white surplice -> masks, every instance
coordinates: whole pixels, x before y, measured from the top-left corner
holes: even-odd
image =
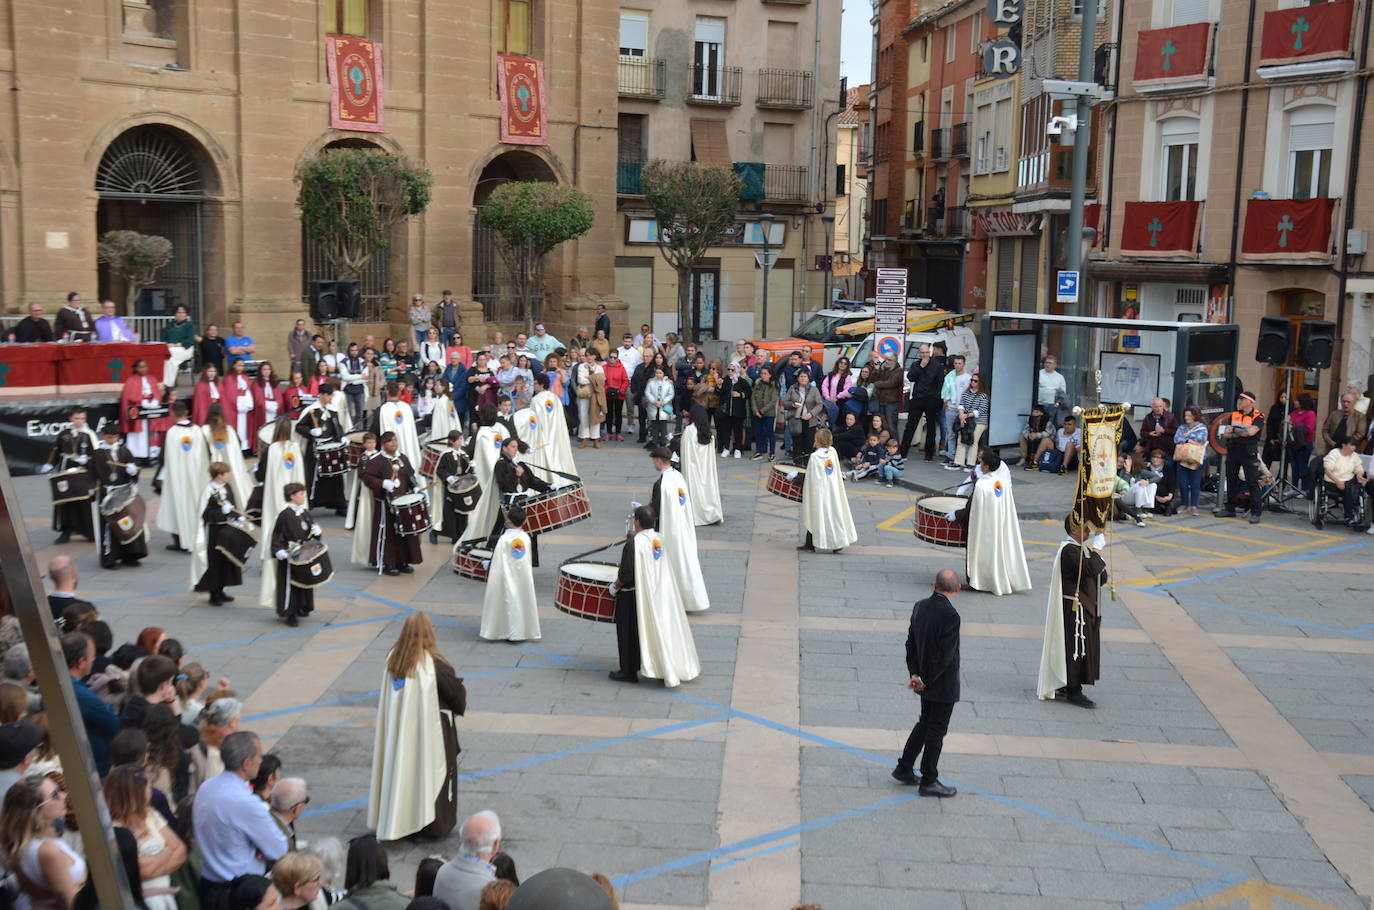
[[[365,567],[370,566],[370,546],[374,504],[372,491],[354,473],[355,488],[350,500],[349,511],[345,525],[346,529],[353,531],[350,557],[352,563]],[[375,451],[370,453],[364,451],[360,457],[359,469],[379,453]]]
[[[812,452],[808,461],[803,492],[801,513],[803,542],[807,532],[811,532],[813,545],[818,549],[835,550],[854,544],[858,538],[845,492],[840,458],[833,448],[823,447]]]
[[[700,664],[693,638],[668,560],[666,548],[659,533],[645,529],[635,536],[635,587],[638,628],[641,656],[640,675],[662,680],[665,687],[674,687],[700,675]]]
[[[188,550],[192,548],[201,524],[199,508],[200,496],[210,479],[208,475],[208,451],[198,427],[188,422],[169,427],[165,435],[162,456],[162,488],[156,525],[165,532],[178,535],[181,547]]]
[[[482,639],[516,641],[539,640],[541,636],[533,575],[531,564],[532,557],[530,537],[522,530],[512,528],[505,531],[498,540],[490,559],[479,634]]]
[[[695,426],[690,426],[682,432],[679,442],[681,472],[689,483],[690,499],[694,524],[700,526],[718,523],[723,520],[723,513],[714,443],[710,439],[704,444],[698,441],[698,434]]]
[[[433,658],[426,653],[415,669],[415,675],[397,680],[384,670],[376,726],[367,818],[367,827],[375,829],[378,841],[394,841],[421,830],[434,820],[436,799],[445,781],[447,766]]]
[[[688,612],[700,612],[710,609],[709,597],[702,573],[698,556],[695,526],[692,516],[691,497],[687,489],[687,482],[682,473],[669,467],[660,474],[658,511],[660,532],[683,605]]]
[[[534,460],[553,470],[576,476],[577,470],[570,441],[570,435],[563,407],[559,399],[550,392],[538,392],[533,398],[530,409],[535,421],[537,443],[529,443],[538,454]],[[556,475],[542,477],[555,486],[572,482]]]
[[[398,449],[400,453],[406,455],[417,474],[422,466],[421,452],[413,412],[409,404],[401,401],[383,403],[379,409],[379,439],[382,434],[394,431],[398,440]]]
[[[970,587],[976,590],[1001,595],[1030,590],[1032,586],[1026,561],[1011,482],[993,473],[979,479],[974,488],[970,503],[966,569]]]
[[[507,437],[506,427],[498,423],[477,430],[473,448],[473,472],[478,480],[481,494],[475,508],[468,518],[465,532],[468,540],[477,539],[485,540],[493,528],[500,503],[500,495],[493,478],[494,465],[500,457],[500,446]]]

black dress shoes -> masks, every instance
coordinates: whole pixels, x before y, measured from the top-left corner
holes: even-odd
[[[1076,706],[1088,709],[1096,708],[1095,702],[1090,699],[1080,691],[1074,692],[1067,693],[1065,697],[1067,702]]]
[[[919,784],[919,794],[924,797],[931,797],[946,798],[955,796],[957,793],[957,789],[951,786],[946,785],[937,780],[932,782]]]
[[[63,531],[54,542],[54,545],[60,545],[68,543],[71,537],[70,532]]]
[[[414,568],[409,565],[404,565],[399,567],[399,572],[402,574],[414,574]]]
[[[638,683],[638,678],[637,673],[617,670],[609,673],[609,678],[614,681],[629,683]]]
[[[299,624],[298,617],[294,614],[286,617],[285,624],[289,627],[297,627]]]
[[[209,599],[209,604],[213,606],[221,606],[224,602],[222,598],[217,595],[211,595]]]
[[[804,551],[808,551],[815,552],[816,548],[813,544],[802,544],[797,547],[797,550]]]
[[[911,769],[907,769],[900,767],[896,767],[891,773],[891,777],[895,780],[905,785],[917,785],[919,780]]]
[[[383,570],[383,574],[390,576],[396,576],[400,574],[399,568],[391,567],[385,567]]]
[[[232,602],[236,599],[227,593],[221,592],[219,596],[225,603]]]

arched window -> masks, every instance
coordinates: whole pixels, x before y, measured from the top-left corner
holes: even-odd
[[[1191,117],[1172,117],[1160,122],[1161,144],[1161,201],[1196,201],[1199,143],[1199,122]]]
[[[1323,104],[1313,104],[1299,107],[1287,112],[1288,187],[1290,199],[1305,199],[1330,196],[1330,175],[1334,143],[1335,119],[1335,107]]]

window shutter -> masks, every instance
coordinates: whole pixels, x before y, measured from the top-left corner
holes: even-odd
[[[1172,0],[1172,26],[1179,26],[1210,21],[1210,5],[1209,0]]]

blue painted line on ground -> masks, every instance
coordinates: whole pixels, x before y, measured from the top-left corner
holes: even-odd
[[[1371,542],[1359,542],[1302,555],[1289,557],[1255,565],[1243,566],[1239,568],[1178,581],[1163,582],[1155,585],[1141,586],[1119,586],[1125,588],[1150,592],[1161,589],[1169,589],[1232,576],[1287,564],[1306,561],[1370,546]]]
[[[372,601],[398,609],[406,613],[418,612],[417,609],[408,605],[367,593],[367,592],[331,581],[326,587],[330,589],[342,592],[352,596]]]
[[[1240,874],[1233,874],[1195,885],[1178,893],[1134,908],[1134,910],[1173,910],[1191,902],[1206,898],[1248,880],[1247,876]]]
[[[1194,604],[1233,613],[1247,615],[1290,626],[1317,630],[1339,636],[1365,638],[1370,637],[1359,630],[1344,630],[1317,623],[1269,614],[1198,599],[1174,596],[1180,604]]]
[[[755,857],[780,852],[791,848],[800,846],[800,839],[754,851],[713,864],[713,870],[720,870]]]
[[[1360,634],[1374,631],[1374,623],[1371,623],[1348,630],[1349,634]]]
[[[241,719],[244,724],[293,714],[302,713],[316,709],[349,704],[370,699],[376,699],[380,693],[378,689],[369,692],[303,705],[280,709],[246,716]]]

